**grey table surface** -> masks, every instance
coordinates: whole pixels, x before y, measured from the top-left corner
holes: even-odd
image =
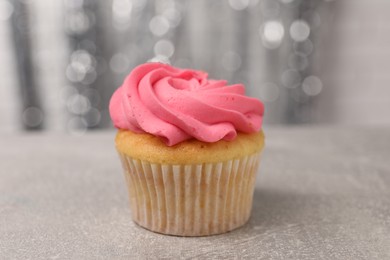
[[[266,145],[256,183],[252,216],[245,226],[227,234],[197,238],[185,238],[156,234],[138,227],[131,221],[125,184],[119,160],[113,146],[114,131],[98,132],[75,137],[62,134],[0,134],[0,259],[207,259],[390,259],[390,128],[324,127],[266,128]]]

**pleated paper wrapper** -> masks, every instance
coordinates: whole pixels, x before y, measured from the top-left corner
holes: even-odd
[[[132,218],[138,225],[155,232],[180,236],[203,236],[227,232],[244,225],[250,217],[256,174],[260,158],[260,152],[255,154],[236,159],[223,162],[181,165],[157,164],[132,158],[119,152],[123,167],[128,188]]]

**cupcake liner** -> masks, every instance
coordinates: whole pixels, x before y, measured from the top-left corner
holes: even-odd
[[[142,227],[159,233],[182,236],[202,236],[223,233],[239,227],[246,223],[250,216],[251,211],[255,179],[260,157],[260,152],[255,154],[236,159],[223,162],[198,164],[179,165],[161,164],[152,163],[132,158],[119,151],[127,183],[133,220]]]

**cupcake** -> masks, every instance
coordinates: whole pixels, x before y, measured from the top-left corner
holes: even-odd
[[[261,152],[264,145],[264,136],[261,129],[264,106],[259,100],[244,95],[244,85],[238,84],[228,86],[226,81],[208,79],[206,72],[187,69],[182,69],[159,63],[146,63],[135,68],[127,77],[122,86],[117,89],[111,98],[109,110],[114,125],[118,130],[115,140],[115,144],[121,160],[128,188],[132,217],[135,223],[147,229],[158,233],[181,236],[203,236],[223,233],[244,225],[250,217],[255,180]]]

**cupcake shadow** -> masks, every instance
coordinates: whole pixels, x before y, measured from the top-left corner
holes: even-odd
[[[255,189],[253,201],[253,208],[251,217],[244,229],[247,229],[258,232],[264,232],[270,229],[280,228],[306,224],[319,218],[321,218],[321,208],[324,201],[324,197],[314,196],[311,194],[305,194],[263,188],[259,189]]]

